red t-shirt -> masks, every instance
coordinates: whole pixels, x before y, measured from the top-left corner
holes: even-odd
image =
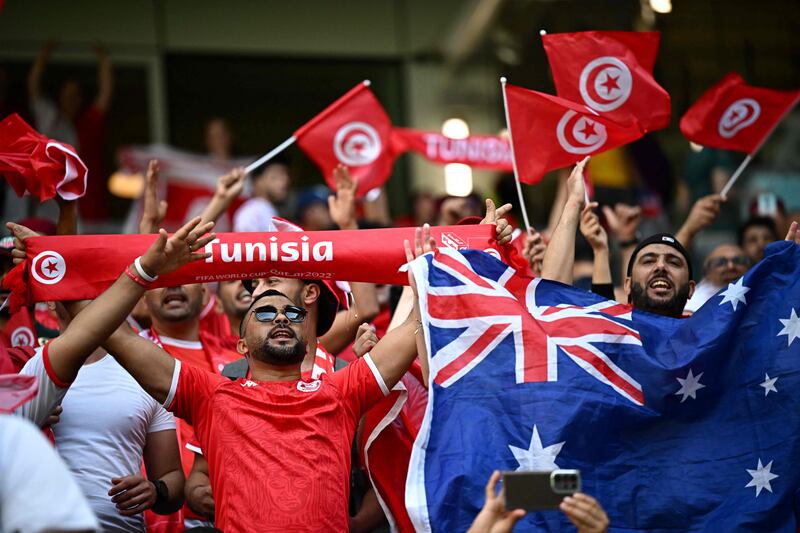
[[[360,416],[389,392],[372,360],[368,355],[345,368],[312,381],[258,382],[244,379],[232,380],[176,361],[174,385],[166,402],[175,415],[191,422],[208,463],[216,507],[215,526],[224,531],[250,532],[265,531],[347,531],[351,444]]]

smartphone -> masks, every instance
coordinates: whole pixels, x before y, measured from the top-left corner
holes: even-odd
[[[519,509],[532,510],[542,510],[557,509],[563,498],[581,490],[581,476],[579,470],[571,469],[559,469],[549,472],[503,472],[503,483],[505,494],[505,506],[507,510]]]

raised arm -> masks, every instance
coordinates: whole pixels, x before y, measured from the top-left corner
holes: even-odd
[[[718,194],[712,194],[698,199],[692,207],[688,216],[684,223],[675,235],[676,239],[687,249],[690,247],[693,239],[700,231],[714,222],[720,211],[720,205],[725,200]]]
[[[233,170],[229,173],[219,177],[217,183],[214,195],[201,214],[202,223],[211,222],[216,222],[219,217],[229,208],[232,203],[241,193],[243,189],[246,175],[245,169],[241,167]]]
[[[585,186],[583,174],[583,169],[588,161],[588,157],[576,164],[567,181],[567,197],[557,225],[553,231],[544,257],[541,278],[558,281],[568,284],[572,284],[575,249],[575,238],[581,214],[585,201]]]
[[[148,164],[143,200],[143,206],[142,217],[139,223],[139,233],[143,234],[156,233],[166,214],[168,203],[164,200],[159,201],[158,194],[158,183],[160,168],[157,160],[150,160]]]
[[[98,64],[98,93],[93,105],[103,112],[107,111],[110,104],[113,92],[113,70],[108,53],[104,46],[95,43],[93,50],[97,58]]]
[[[370,353],[371,357],[388,388],[392,388],[402,377],[418,354],[422,358],[427,356],[415,281],[413,274],[409,268],[409,283],[413,292],[413,310],[401,325],[387,333],[376,345]],[[413,252],[407,240],[405,244],[406,257],[409,262],[425,253],[436,250],[436,244],[430,235],[430,227],[426,224],[422,229],[416,228]]]
[[[142,346],[132,342],[114,344],[105,342],[122,324],[126,329],[125,319],[144,292],[143,280],[137,276],[137,282],[125,272],[105,291],[79,313],[60,336],[52,340],[48,346],[48,355],[53,371],[60,380],[68,383],[74,380],[80,367],[97,346],[103,344],[108,350],[133,347],[141,350]],[[214,238],[214,234],[203,236],[213,225],[200,226],[198,218],[186,224],[170,238],[163,229],[156,240],[141,258],[141,267],[148,276],[155,276],[169,272],[191,261],[205,258],[208,254],[195,252]],[[171,379],[171,367],[152,361],[145,373],[168,370],[167,382],[161,400],[166,397]],[[137,354],[112,352],[129,372],[147,389],[139,378],[124,362]],[[130,265],[129,272],[136,272],[136,265]],[[114,334],[115,338],[132,336]],[[13,231],[15,225],[9,225]],[[143,339],[146,344],[154,346]]]
[[[320,340],[327,350],[333,353],[337,353],[346,347],[355,337],[360,325],[365,322],[370,322],[380,313],[375,284],[352,282],[351,287],[354,304],[351,308],[339,312],[329,330]],[[328,197],[328,204],[331,218],[341,230],[355,230],[359,229],[356,216],[355,201],[355,195],[357,184],[350,175],[347,167],[340,165],[334,169],[334,178],[336,182],[336,195]]]
[[[625,204],[618,203],[612,208],[608,206],[603,206],[603,212],[607,223],[612,234],[617,241],[620,251],[620,261],[621,275],[620,279],[624,280],[627,275],[627,265],[638,243],[637,233],[641,218],[641,208],[632,206]]]
[[[47,41],[43,46],[29,72],[27,82],[27,86],[29,102],[32,104],[41,96],[41,82],[45,68],[54,47],[53,41]]]
[[[612,280],[609,259],[609,253],[608,236],[600,223],[599,218],[593,210],[599,205],[595,202],[591,202],[585,206],[581,215],[580,228],[581,233],[589,243],[593,251],[594,262],[593,266],[592,285],[612,285]]]

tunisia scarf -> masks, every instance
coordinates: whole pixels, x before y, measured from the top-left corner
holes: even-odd
[[[236,279],[262,278],[270,276],[393,284],[400,285],[407,284],[407,275],[398,269],[406,263],[403,240],[414,241],[414,228],[391,228],[386,229],[292,232],[242,233],[222,233],[204,249],[213,256],[184,266],[171,273],[159,277],[152,288]],[[83,235],[79,236],[33,237],[26,240],[26,259],[5,276],[3,286],[12,291],[9,302],[12,312],[31,302],[52,300],[57,301],[94,298],[111,285],[135,258],[145,252],[155,239],[155,234],[142,235]],[[498,250],[493,225],[431,227],[431,235],[440,245],[460,249]]]

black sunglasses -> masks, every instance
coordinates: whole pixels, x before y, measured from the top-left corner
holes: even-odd
[[[297,323],[301,323],[307,318],[307,310],[304,308],[292,305],[288,305],[280,310],[275,307],[270,305],[266,305],[255,309],[253,313],[256,320],[260,322],[272,322],[275,320],[279,313],[284,315],[290,322]]]
[[[736,266],[750,267],[750,261],[748,257],[744,256],[736,256],[734,257],[719,257],[712,259],[708,261],[708,269],[713,270],[724,267],[729,263],[731,263]]]

